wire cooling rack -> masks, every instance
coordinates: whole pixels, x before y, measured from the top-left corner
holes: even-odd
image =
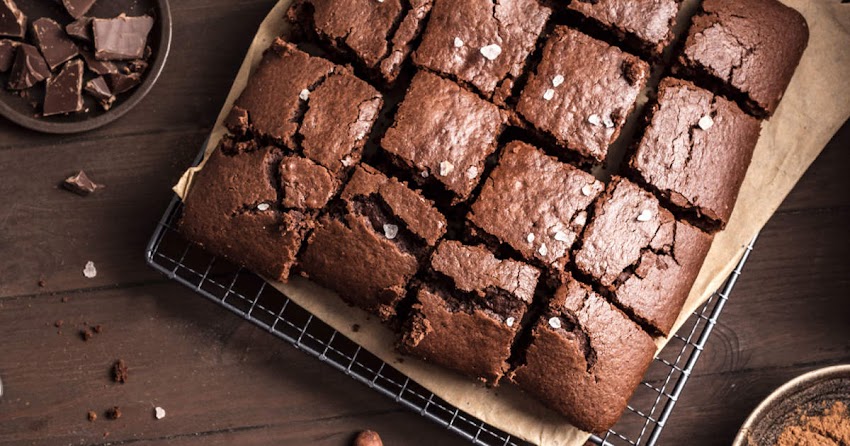
[[[446,402],[344,336],[299,306],[253,273],[207,253],[183,239],[174,227],[182,208],[180,200],[176,196],[167,209],[147,247],[146,256],[149,264],[172,279],[186,286],[333,367],[478,445],[494,446],[525,445],[529,444],[481,421]],[[603,436],[591,436],[590,443],[597,445],[654,445],[663,429],[737,280],[753,246],[754,240],[747,247],[742,259],[720,291],[714,294],[684,325],[652,364],[618,424]]]

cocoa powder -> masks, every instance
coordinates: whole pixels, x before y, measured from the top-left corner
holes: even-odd
[[[798,422],[785,427],[777,440],[777,446],[804,446],[811,445],[824,446],[837,445],[841,446],[850,445],[850,417],[845,403],[838,401],[818,415],[801,415]]]

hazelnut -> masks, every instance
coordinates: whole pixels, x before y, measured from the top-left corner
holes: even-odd
[[[355,438],[352,444],[354,446],[384,446],[381,439],[377,432],[370,430],[366,430],[360,432]]]

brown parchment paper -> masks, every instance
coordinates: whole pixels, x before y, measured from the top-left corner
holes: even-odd
[[[839,0],[783,0],[804,15],[808,22],[811,34],[808,48],[781,105],[770,121],[765,124],[735,210],[726,230],[718,235],[676,325],[676,329],[722,285],[740,259],[748,242],[757,234],[834,134],[850,115],[850,5],[841,5]],[[445,400],[476,417],[519,438],[541,445],[583,445],[589,436],[572,426],[562,417],[548,410],[512,386],[489,389],[447,370],[409,358],[401,362],[393,347],[395,336],[373,318],[369,319],[364,312],[346,305],[334,294],[300,278],[293,278],[289,284],[271,282],[274,286],[319,318]],[[206,150],[209,155],[224,133],[223,120],[245,85],[249,76],[274,38],[286,30],[284,14],[292,0],[281,0],[263,22],[249,50],[211,135]],[[186,196],[195,174],[203,165],[186,171],[174,189],[181,198]],[[658,339],[659,350],[666,344],[667,339]],[[351,331],[352,324],[361,326],[358,332]]]

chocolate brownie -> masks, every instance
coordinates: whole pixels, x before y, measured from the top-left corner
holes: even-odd
[[[353,57],[365,68],[390,83],[394,83],[401,71],[402,66],[412,50],[412,43],[419,36],[423,24],[433,4],[433,0],[348,0],[344,1],[326,0],[297,0],[286,14],[291,23],[302,33],[319,39],[337,51]]]
[[[482,232],[511,247],[526,259],[561,271],[570,259],[569,252],[587,222],[587,210],[596,197],[603,191],[604,185],[589,174],[545,154],[537,148],[521,142],[511,142],[506,147],[498,165],[486,181],[479,197],[473,205],[468,218],[476,232]]]
[[[368,166],[356,167],[351,179],[344,189],[339,201],[321,221],[318,227],[310,237],[305,251],[300,260],[300,272],[315,282],[339,293],[341,298],[377,315],[384,320],[390,320],[396,313],[396,306],[404,295],[406,286],[445,231],[446,221],[430,202],[398,180],[388,177]]]
[[[725,93],[739,98],[748,111],[758,117],[769,117],[774,113],[790,81],[808,43],[809,33],[807,22],[800,13],[776,0],[706,0],[702,5],[701,11],[695,16],[676,69],[697,78],[706,78],[713,84],[718,85]]]
[[[577,154],[584,160],[603,163],[607,155],[609,146],[618,136],[648,78],[649,68],[647,63],[615,47],[568,27],[558,26],[545,44],[542,61],[531,75],[520,96],[517,111],[536,129]]]
[[[618,309],[587,287],[568,277],[557,290],[548,307],[532,330],[532,338],[522,363],[513,374],[512,378],[521,388],[568,418],[571,423],[584,431],[601,433],[613,426],[622,413],[653,358],[656,348],[652,338]]]
[[[673,30],[682,0],[574,0],[567,7],[571,10],[577,12],[592,22],[615,36],[621,41],[652,58],[659,58],[664,50],[674,38]]]
[[[204,164],[204,168],[194,177],[178,228],[186,237],[214,254],[227,258],[271,279],[286,281],[304,238],[312,227],[316,216],[338,189],[339,183],[326,169],[303,157],[287,155],[277,147],[258,147],[254,142],[238,143],[227,136]]]
[[[510,96],[516,79],[522,74],[526,61],[533,51],[551,13],[550,9],[535,0],[469,0],[461,2],[454,0],[434,0],[434,5],[420,45],[413,56],[413,62],[419,66],[444,75],[474,87],[487,98],[495,97],[497,103]]]
[[[485,159],[497,149],[497,137],[508,120],[498,107],[463,89],[453,82],[421,70],[413,79],[405,98],[396,114],[394,125],[388,130],[381,144],[396,164],[414,173],[413,178],[423,183],[436,183],[453,194],[457,202],[465,200],[480,181],[480,177],[484,170]]]
[[[364,81],[358,79],[347,69],[324,59],[308,55],[289,43],[276,39],[238,98],[226,122],[228,128],[241,137],[253,137],[294,150],[302,150],[307,157],[336,173],[358,162],[368,135],[383,103],[380,93]]]
[[[670,212],[663,208],[652,194],[623,178],[615,177],[609,185],[605,193],[595,204],[594,215],[583,234],[580,248],[575,254],[575,264],[580,271],[590,277],[607,291],[612,299],[652,333],[669,334],[695,281],[714,237],[686,223],[677,221]]]
[[[430,274],[417,290],[417,300],[407,321],[399,348],[403,352],[452,369],[495,386],[509,369],[508,361],[513,343],[532,300],[540,273],[537,269],[521,262],[498,259],[484,247],[464,245],[456,241],[443,241],[430,258]]]
[[[660,84],[658,97],[650,113],[650,122],[629,163],[629,169],[638,180],[656,191],[666,204],[692,217],[697,225],[705,229],[714,230],[724,228],[730,217],[760,133],[760,122],[742,111],[736,104],[688,82],[666,77]]]

